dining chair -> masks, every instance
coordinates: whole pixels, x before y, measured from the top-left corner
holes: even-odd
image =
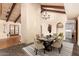
[[[42,42],[39,40],[37,39],[40,38],[36,35],[37,36],[34,40],[34,43],[36,55],[37,55],[38,50],[39,50],[43,49],[44,51],[44,47],[43,42]],[[45,51],[44,52],[45,54]]]
[[[55,48],[57,48],[59,50],[59,54],[60,53],[63,46],[62,42],[63,44],[63,33],[61,36],[61,32],[56,39],[54,43],[53,41],[52,47]]]

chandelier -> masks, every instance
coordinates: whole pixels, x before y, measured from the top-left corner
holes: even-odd
[[[45,12],[42,12],[42,19],[46,19],[44,20],[50,19],[50,15],[48,15],[47,11],[43,11]]]
[[[42,17],[42,19],[46,20],[51,18],[50,17],[50,16],[47,11],[47,8],[45,8],[45,10],[41,13]]]

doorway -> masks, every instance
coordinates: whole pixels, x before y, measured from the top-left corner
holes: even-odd
[[[65,25],[65,38],[66,40],[65,41],[72,43],[77,43],[77,20],[67,20],[66,24]]]

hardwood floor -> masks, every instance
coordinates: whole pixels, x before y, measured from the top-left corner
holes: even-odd
[[[21,37],[19,36],[11,36],[11,37],[6,39],[0,40],[0,56],[28,56],[28,55],[22,48],[27,46],[31,44],[20,43],[22,42],[20,42]],[[34,43],[30,43],[32,44]]]
[[[0,52],[0,56],[28,56],[28,54],[21,48],[28,46],[27,44],[23,43],[20,42],[20,37],[18,36],[13,36],[15,37],[11,37],[9,38],[4,40],[0,40],[0,49],[1,47]],[[73,56],[79,56],[79,45],[78,47],[75,43],[74,45],[72,55]],[[33,43],[32,42],[32,44],[33,44]]]
[[[1,39],[0,42],[0,56],[27,56],[29,54],[25,53],[25,51],[21,49],[26,46],[28,45],[25,44],[20,42],[21,37],[19,36],[12,36],[6,39]]]
[[[11,46],[16,45],[22,42],[20,42],[21,37],[19,36],[11,36],[11,37],[3,39],[0,39],[0,49],[11,47]]]
[[[73,56],[79,56],[79,46],[75,44],[74,45],[72,55]]]
[[[28,56],[28,55],[22,48],[28,45],[25,44],[23,43],[21,44],[15,45],[7,48],[1,49],[0,50],[0,56]]]

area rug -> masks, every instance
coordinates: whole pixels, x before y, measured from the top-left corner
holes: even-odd
[[[30,55],[28,56],[68,56],[72,56],[73,46],[73,44],[68,42],[63,42],[63,47],[60,54],[59,53],[58,49],[55,49],[51,51],[46,51],[46,52],[44,55],[43,50],[38,51],[38,54],[36,55],[35,54],[34,44],[31,45],[23,48],[24,51]]]

